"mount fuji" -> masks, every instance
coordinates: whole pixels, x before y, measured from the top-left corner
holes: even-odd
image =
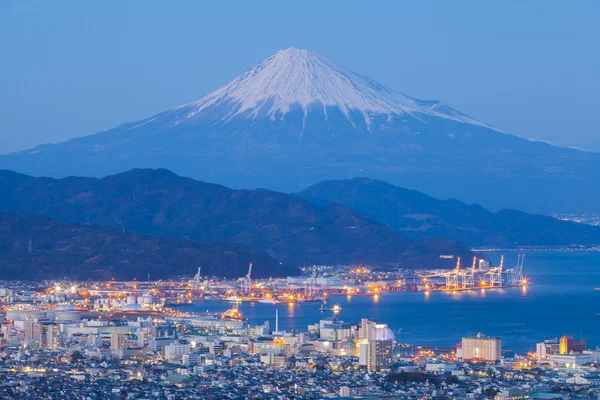
[[[324,136],[356,133],[367,134],[385,129],[392,130],[403,125],[408,117],[420,119],[431,116],[477,125],[486,126],[479,122],[438,102],[418,100],[388,89],[376,82],[337,65],[328,59],[314,52],[291,48],[277,53],[246,72],[225,86],[202,98],[174,109],[176,114],[171,121],[175,124],[190,121],[201,121],[207,117],[214,125],[225,126],[234,121],[244,120],[253,123],[262,119],[279,126],[290,125],[293,140],[302,139],[305,135]],[[300,117],[303,124],[296,124]]]
[[[419,100],[387,88],[375,81],[355,73],[312,51],[291,48],[276,53],[220,88],[199,99],[139,121],[122,125],[107,131],[57,144],[46,144],[26,151],[0,156],[0,167],[34,175],[61,177],[72,175],[104,176],[133,168],[168,168],[179,174],[236,187],[254,188],[259,187],[294,192],[322,180],[365,176],[416,189],[438,197],[453,197],[470,202],[476,202],[492,209],[511,207],[540,213],[596,211],[600,204],[600,189],[594,182],[600,174],[600,155],[557,147],[507,134],[437,101]]]

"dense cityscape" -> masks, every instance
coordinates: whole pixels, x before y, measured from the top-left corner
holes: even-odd
[[[385,321],[372,321],[367,314],[359,321],[344,321],[342,307],[326,300],[337,293],[349,296],[383,296],[390,291],[419,289],[413,285],[398,287],[397,277],[387,279],[365,267],[347,267],[344,273],[333,274],[331,267],[312,267],[303,278],[251,280],[251,266],[246,277],[231,281],[201,277],[201,270],[192,278],[166,281],[94,282],[3,282],[0,291],[4,321],[2,325],[0,391],[2,397],[87,399],[104,398],[147,398],[168,399],[191,398],[335,398],[368,397],[405,399],[420,398],[467,398],[480,399],[571,398],[575,395],[592,396],[600,394],[600,379],[597,368],[600,352],[587,348],[585,340],[576,340],[569,335],[532,344],[537,351],[518,355],[505,347],[502,338],[479,333],[456,338],[456,347],[448,348],[403,344]],[[280,329],[275,307],[275,323],[250,324],[238,308],[241,301],[274,304],[321,303],[322,317],[301,331]],[[210,301],[231,302],[226,312],[182,312],[179,307],[184,304]],[[441,287],[437,290],[460,290]]]
[[[600,400],[600,81],[599,76],[600,0],[561,1],[270,1],[26,1],[0,0],[0,122],[0,400],[374,399],[395,400]]]

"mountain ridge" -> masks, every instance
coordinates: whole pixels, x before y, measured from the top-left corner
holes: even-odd
[[[51,279],[106,280],[115,279],[120,280],[147,279],[148,274],[154,279],[165,279],[180,275],[193,275],[200,265],[205,275],[232,278],[244,276],[249,262],[254,264],[253,274],[257,277],[277,277],[301,274],[293,265],[282,265],[267,255],[238,244],[222,242],[196,242],[174,238],[138,235],[113,228],[58,222],[42,216],[17,214],[0,211],[0,279],[11,279],[28,280]]]
[[[477,204],[466,204],[452,198],[442,200],[431,197],[418,191],[392,185],[388,183],[368,178],[357,177],[353,179],[322,181],[295,195],[319,205],[336,203],[349,207],[414,239],[435,236],[440,236],[458,240],[472,246],[500,246],[504,247],[541,246],[600,245],[600,227],[559,220],[549,216],[529,214],[518,210],[504,209],[494,213]]]
[[[281,262],[299,265],[305,263],[315,264],[364,262],[375,264],[401,265],[409,268],[430,266],[451,267],[452,263],[439,258],[439,254],[454,254],[471,258],[471,251],[459,242],[440,239],[413,241],[365,216],[340,205],[316,206],[308,201],[286,194],[265,190],[233,190],[220,185],[210,184],[179,176],[167,170],[137,169],[100,179],[94,178],[68,177],[58,180],[50,178],[35,178],[12,172],[0,171],[0,191],[7,195],[0,198],[0,210],[25,214],[39,214],[63,222],[115,227],[139,234],[178,238],[197,241],[224,241],[238,243],[268,254]]]
[[[182,175],[205,181],[217,181],[229,187],[250,189],[260,187],[287,192],[296,192],[319,181],[360,175],[415,189],[441,198],[454,197],[496,210],[506,207],[544,214],[596,211],[600,205],[600,187],[594,184],[600,170],[600,154],[556,147],[545,143],[531,141],[496,130],[439,102],[418,100],[387,88],[315,54],[289,48],[269,58],[219,89],[197,100],[138,121],[125,124],[110,130],[52,145],[44,145],[15,154],[0,156],[0,169],[10,169],[29,174],[62,177],[75,174],[102,177],[134,168],[166,168]]]

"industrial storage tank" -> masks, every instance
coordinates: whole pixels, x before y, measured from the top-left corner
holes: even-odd
[[[144,305],[147,304],[152,304],[153,302],[153,297],[149,296],[141,296],[139,297],[138,298],[138,304]]]
[[[33,320],[37,319],[38,320],[42,320],[48,318],[47,312],[43,311],[33,310],[6,310],[6,319],[13,321],[18,321]]]
[[[81,312],[76,310],[69,310],[63,311],[55,310],[50,317],[54,320],[58,322],[63,322],[67,321],[78,322],[81,320]]]

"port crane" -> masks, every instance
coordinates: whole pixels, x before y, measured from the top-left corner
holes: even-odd
[[[446,288],[450,290],[455,290],[460,288],[460,278],[461,274],[460,267],[460,257],[458,257],[456,266],[455,270],[449,273],[445,274],[446,282]]]
[[[501,286],[503,285],[503,281],[502,276],[504,264],[504,257],[502,254],[500,263],[498,267],[496,268],[491,268],[489,272],[488,271],[489,279],[489,286],[492,287],[496,287]]]
[[[471,267],[469,271],[465,271],[463,278],[463,289],[475,288],[475,276],[477,261],[477,257],[475,256],[474,255]]]
[[[313,265],[311,275],[309,279],[305,282],[304,293],[305,291],[305,296],[310,297],[311,297],[315,294],[316,290],[316,265]]]
[[[192,291],[200,291],[202,287],[201,274],[201,267],[198,267],[197,273],[195,275],[191,282],[191,287]]]
[[[243,293],[247,293],[251,288],[251,276],[253,264],[254,263],[250,262],[249,265],[248,271],[244,278],[242,278],[241,283],[241,290]]]
[[[515,267],[506,271],[507,275],[507,281],[509,285],[517,286],[518,285],[525,285],[527,282],[523,275],[523,266],[524,262],[525,254],[519,254],[518,257],[517,263]]]
[[[426,284],[424,290],[435,289],[437,282],[437,287],[446,290],[465,290],[477,288],[490,288],[506,286],[525,286],[527,282],[523,275],[524,254],[519,254],[516,266],[510,269],[506,269],[504,265],[504,256],[502,256],[498,267],[494,267],[486,269],[477,268],[477,257],[474,257],[471,267],[467,269],[461,268],[461,260],[458,256],[456,266],[453,270],[424,275],[419,276]]]

